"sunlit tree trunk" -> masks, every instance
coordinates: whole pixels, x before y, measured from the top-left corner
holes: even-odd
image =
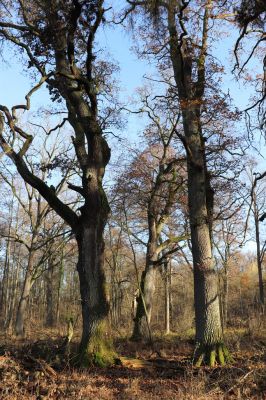
[[[219,304],[218,283],[218,278],[214,266],[214,260],[212,254],[212,250],[210,230],[210,220],[212,199],[207,197],[212,195],[207,190],[209,184],[205,164],[205,148],[201,133],[201,129],[199,117],[200,109],[194,106],[190,106],[183,110],[184,129],[187,142],[191,153],[188,159],[188,188],[189,210],[192,250],[193,259],[194,279],[195,316],[196,328],[196,353],[198,365],[204,360],[211,365],[214,365],[217,356],[222,364],[224,361],[224,354],[223,337]]]
[[[134,326],[133,330],[132,339],[137,341],[139,340],[146,339],[151,340],[151,335],[150,324],[151,320],[153,299],[155,291],[157,269],[154,263],[157,261],[158,257],[156,250],[157,250],[157,241],[158,239],[156,229],[156,225],[154,217],[150,209],[148,213],[149,239],[147,247],[146,259],[146,263],[145,268],[141,276],[140,287],[140,292],[137,298],[137,305],[136,314],[134,320]]]
[[[5,327],[7,331],[7,332],[11,331],[13,318],[14,316],[14,312],[17,299],[18,285],[20,271],[21,253],[21,245],[19,245],[18,256],[17,263],[15,263],[15,259],[13,259],[12,283],[12,289],[11,300],[9,305],[9,309],[7,318],[5,322]]]
[[[253,193],[253,206],[254,218],[255,228],[256,246],[257,264],[258,272],[259,292],[259,301],[262,308],[264,308],[265,301],[264,294],[263,274],[262,273],[262,258],[263,254],[261,251],[260,235],[259,222],[259,214],[256,199],[256,195],[257,194]]]
[[[211,0],[207,1],[203,18],[201,48],[197,61],[197,81],[193,80],[193,66],[192,53],[186,38],[180,39],[176,23],[176,5],[174,1],[170,0],[168,8],[168,28],[170,36],[170,56],[174,72],[174,76],[179,96],[183,122],[184,136],[179,135],[186,150],[187,156],[188,190],[189,211],[194,277],[195,321],[196,325],[196,362],[199,366],[203,361],[212,366],[218,360],[222,365],[229,356],[228,352],[223,343],[223,337],[219,304],[218,283],[212,252],[212,224],[213,194],[210,183],[210,177],[207,170],[205,145],[201,123],[201,109],[205,88],[205,69],[208,33],[208,26],[212,4]]]
[[[108,332],[108,315],[109,307],[107,302],[105,276],[103,268],[104,264],[104,252],[103,231],[105,224],[106,215],[96,219],[93,211],[91,215],[87,215],[77,235],[77,240],[79,252],[79,256],[77,268],[79,275],[83,323],[82,336],[80,344],[80,360],[84,363],[92,363],[96,362],[97,364],[104,365],[113,361],[114,353],[111,347],[106,340],[106,336]],[[94,225],[88,221],[91,217],[94,221]]]
[[[168,260],[167,259],[164,263],[164,269],[163,273],[164,277],[165,301],[165,333],[168,334],[170,333],[170,295],[171,297],[170,290],[170,273],[169,269],[170,264]]]
[[[157,271],[153,265],[149,265],[143,272],[141,278],[141,283],[140,287],[141,293],[138,295],[137,300],[136,314],[134,320],[134,327],[132,336],[132,340],[136,340],[136,341],[144,339],[150,340],[151,338],[150,321],[151,323],[152,309],[153,299],[155,291],[156,275]]]
[[[29,297],[31,289],[33,283],[34,261],[34,250],[33,252],[31,248],[29,252],[28,259],[27,268],[22,291],[18,307],[16,318],[15,326],[15,330],[16,336],[21,337],[25,336],[25,322],[27,314],[27,309],[29,301]]]
[[[5,250],[4,267],[3,271],[3,275],[1,289],[0,308],[0,312],[2,315],[4,322],[7,318],[8,308],[9,284],[10,276],[10,255],[11,241],[10,237],[11,233],[11,229],[13,220],[13,216],[14,198],[12,198],[12,199],[9,211],[9,218],[8,229],[6,233],[7,235]]]

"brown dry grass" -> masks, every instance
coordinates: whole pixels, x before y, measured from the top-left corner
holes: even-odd
[[[228,337],[235,361],[233,365],[211,369],[205,367],[198,369],[192,367],[190,356],[193,349],[193,342],[173,336],[156,340],[153,350],[145,345],[131,343],[126,339],[120,339],[116,341],[116,350],[127,359],[135,358],[146,361],[143,368],[139,365],[134,369],[134,361],[130,362],[131,367],[119,365],[106,369],[93,368],[85,370],[75,369],[71,366],[71,358],[60,356],[61,339],[48,339],[48,331],[45,339],[19,342],[4,338],[0,339],[0,400],[46,400],[51,399],[92,400],[133,400],[137,399],[146,400],[206,399],[210,400],[223,399],[266,399],[266,337],[262,335],[254,337],[238,331],[230,331]],[[73,343],[73,352],[76,347]]]

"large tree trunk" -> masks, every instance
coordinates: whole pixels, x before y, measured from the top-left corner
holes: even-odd
[[[165,300],[165,334],[169,334],[170,332],[170,286],[170,279],[169,262],[167,259],[164,263],[164,269],[163,273],[164,277]]]
[[[151,340],[151,334],[150,325],[152,313],[152,307],[153,299],[155,291],[156,273],[157,272],[156,267],[152,264],[148,263],[145,269],[142,274],[141,279],[140,288],[140,292],[137,298],[137,305],[136,314],[134,320],[134,326],[131,340],[138,341],[145,339]]]
[[[157,250],[157,242],[158,238],[157,235],[156,222],[154,216],[154,209],[156,205],[156,201],[152,200],[149,205],[148,213],[149,240],[147,245],[146,260],[145,270],[143,272],[141,276],[140,291],[137,301],[137,306],[136,315],[134,319],[134,326],[131,340],[138,341],[145,339],[152,341],[150,325],[152,313],[152,307],[155,290],[157,267],[155,263],[158,257],[156,250]]]
[[[33,66],[41,73],[42,79],[33,91],[46,81],[52,96],[65,101],[68,113],[67,119],[74,131],[72,139],[77,161],[82,175],[82,185],[78,186],[68,183],[69,188],[79,193],[84,199],[84,205],[79,209],[81,216],[74,211],[58,197],[58,192],[43,179],[35,175],[28,167],[27,160],[23,158],[33,138],[16,127],[16,131],[25,139],[22,149],[17,153],[2,136],[4,125],[4,119],[1,111],[0,120],[0,143],[5,152],[12,160],[16,166],[19,173],[28,184],[37,189],[59,216],[71,227],[76,236],[79,249],[78,270],[79,274],[83,321],[83,329],[80,347],[80,358],[84,361],[87,354],[91,361],[100,364],[107,358],[103,347],[104,323],[107,317],[108,308],[106,299],[103,266],[104,259],[103,254],[104,249],[103,232],[109,211],[109,208],[102,185],[105,168],[110,159],[110,150],[103,136],[102,123],[98,116],[98,98],[97,79],[95,75],[100,74],[105,82],[105,73],[102,73],[95,62],[94,43],[97,30],[102,23],[105,10],[103,0],[93,2],[93,7],[87,7],[88,2],[53,2],[52,7],[46,7],[44,2],[36,4],[36,12],[32,21],[33,25],[42,21],[49,35],[40,36],[37,32],[27,41],[29,59],[32,63],[33,42],[38,36],[39,44],[43,51],[34,60]],[[42,55],[47,55],[47,48],[51,53],[51,65],[54,65],[54,71],[46,75],[45,66],[42,62]],[[18,12],[28,21],[28,10],[21,3]],[[83,55],[79,59],[80,45],[83,38],[86,42]],[[27,106],[20,106],[16,108],[29,109],[30,105],[28,97]],[[84,22],[86,26],[81,35],[80,25]],[[13,125],[12,118],[7,118],[7,123]]]
[[[188,187],[189,209],[194,275],[195,323],[196,321],[196,352],[197,364],[200,365],[204,361],[213,367],[217,358],[222,365],[228,355],[228,353],[223,344],[223,337],[219,304],[218,283],[218,278],[214,266],[214,262],[212,254],[211,235],[210,229],[211,225],[210,216],[212,213],[210,208],[212,204],[210,187],[209,178],[206,172],[205,147],[201,134],[200,117],[200,110],[195,106],[191,106],[183,110],[184,129],[188,148],[189,148],[188,161]]]
[[[191,235],[194,275],[194,290],[197,352],[196,356],[198,366],[203,360],[211,366],[215,364],[216,356],[222,365],[229,356],[228,352],[222,343],[223,341],[218,291],[218,281],[214,267],[211,242],[212,228],[213,195],[206,163],[205,144],[201,129],[201,110],[206,82],[206,59],[210,12],[212,5],[212,0],[207,1],[203,18],[202,37],[202,43],[197,65],[194,61],[194,57],[190,42],[182,32],[180,37],[177,27],[176,1],[170,0],[168,7],[168,29],[170,36],[170,55],[176,84],[178,91],[183,120],[184,136],[179,135],[184,145],[187,155],[188,185],[189,214]],[[197,81],[193,76],[194,72],[193,63],[197,71]]]
[[[92,223],[88,223],[83,214],[83,223],[77,235],[77,240],[79,252],[79,256],[77,268],[79,276],[83,324],[82,331],[82,336],[79,351],[79,362],[84,365],[96,364],[102,366],[114,363],[115,354],[112,348],[112,345],[107,337],[108,329],[108,305],[106,293],[106,289],[104,269],[104,250],[103,231],[105,223],[101,218],[100,211]]]
[[[18,309],[16,317],[15,328],[15,332],[16,336],[20,337],[24,337],[25,333],[25,322],[27,309],[29,298],[31,288],[33,283],[32,279],[33,267],[33,263],[34,253],[30,250],[29,255],[27,269],[24,281],[23,289],[19,303]]]
[[[258,271],[259,291],[259,302],[262,309],[263,311],[264,309],[264,305],[265,301],[264,296],[264,287],[263,283],[262,264],[262,255],[260,245],[260,240],[259,219],[259,215],[256,200],[256,196],[254,193],[253,197],[254,203],[254,213],[255,229],[256,239],[257,265]]]

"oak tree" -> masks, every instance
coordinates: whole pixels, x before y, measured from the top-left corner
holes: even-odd
[[[104,266],[104,246],[103,233],[109,212],[109,207],[102,183],[106,166],[110,158],[110,151],[103,133],[106,120],[100,116],[98,99],[100,95],[108,98],[111,89],[106,82],[112,70],[109,64],[96,58],[95,48],[95,40],[98,29],[104,20],[105,10],[103,0],[74,0],[62,1],[40,0],[21,0],[12,2],[6,1],[1,2],[0,37],[21,52],[26,58],[29,68],[40,80],[26,96],[26,104],[12,106],[11,110],[1,104],[0,144],[6,155],[12,160],[23,179],[43,196],[49,205],[71,228],[78,244],[78,262],[77,267],[79,275],[81,303],[83,323],[82,336],[79,349],[79,361],[83,362],[103,364],[113,362],[114,354],[106,340],[106,323],[108,312],[108,304],[106,296]],[[19,124],[19,111],[29,110],[32,95],[42,84],[47,84],[52,100],[65,106],[66,115],[54,129],[62,127],[66,121],[71,125],[73,150],[80,179],[78,184],[69,183],[69,188],[82,196],[83,202],[77,213],[58,196],[54,189],[32,172],[27,165],[27,152],[34,138]]]

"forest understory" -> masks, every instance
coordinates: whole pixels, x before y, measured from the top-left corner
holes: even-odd
[[[197,368],[192,366],[193,340],[191,335],[181,338],[174,334],[154,338],[153,346],[131,342],[125,337],[115,339],[115,346],[118,356],[117,365],[107,368],[98,368],[94,367],[85,369],[75,368],[72,361],[77,347],[78,338],[74,337],[69,354],[63,354],[61,350],[64,338],[58,336],[58,331],[49,329],[38,331],[32,330],[28,340],[8,339],[2,336],[0,340],[0,398],[4,400],[71,399],[93,399],[98,400],[125,399],[129,400],[138,399],[214,399],[266,399],[266,331],[262,328],[259,333],[249,332],[244,329],[228,329],[226,336],[228,344],[234,359],[233,364],[222,367],[218,365],[214,368],[204,367]]]

